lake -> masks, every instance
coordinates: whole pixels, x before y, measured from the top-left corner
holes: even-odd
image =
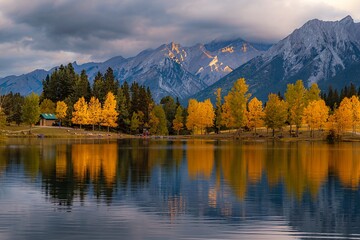
[[[10,139],[0,144],[0,239],[183,239],[360,239],[360,143],[347,143],[329,144],[321,142],[295,142],[289,143],[267,142],[244,143],[237,141],[183,140],[112,140]]]

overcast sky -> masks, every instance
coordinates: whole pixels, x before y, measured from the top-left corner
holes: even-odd
[[[120,55],[126,57],[134,56],[142,50],[149,48],[156,48],[162,44],[173,41],[186,46],[201,42],[208,42],[216,38],[239,37],[249,41],[272,43],[279,41],[311,19],[317,18],[323,20],[338,20],[350,14],[356,22],[360,22],[360,0],[354,0],[178,0],[30,0],[0,0],[0,78],[9,75],[26,73],[38,68],[48,69],[57,65],[75,61],[82,63],[90,61],[104,61],[111,57]]]

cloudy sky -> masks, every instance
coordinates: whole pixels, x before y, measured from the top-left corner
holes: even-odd
[[[284,38],[296,28],[300,27],[307,21],[314,18],[325,20],[339,20],[347,15],[351,15],[356,22],[360,22],[360,0],[200,0],[75,0],[15,0],[0,0],[0,78],[12,74],[22,74],[38,68],[48,69],[59,64],[76,61],[80,63],[91,61],[102,61],[114,56],[121,55],[125,57],[134,56],[142,50],[149,48],[155,48],[164,43],[174,41],[186,46],[201,42],[207,42],[217,38],[240,37],[249,41],[272,43]]]

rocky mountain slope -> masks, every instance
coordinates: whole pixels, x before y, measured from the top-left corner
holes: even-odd
[[[126,81],[130,84],[135,81],[150,87],[155,100],[159,101],[163,96],[170,95],[174,97],[185,98],[194,94],[213,84],[236,68],[253,58],[261,54],[271,46],[267,45],[254,45],[241,39],[233,40],[216,40],[206,44],[199,44],[189,47],[184,47],[176,43],[165,44],[155,49],[151,49],[143,51],[136,56],[127,59],[120,56],[112,58],[102,63],[89,63],[78,65],[75,61],[72,65],[78,74],[85,68],[91,82],[93,80],[98,71],[104,73],[108,67],[112,68],[116,77],[121,83]],[[42,79],[54,70],[49,71],[39,70],[19,76],[10,76],[0,80],[0,87],[8,91],[19,92],[24,95],[28,94],[33,91],[39,94],[42,90]]]
[[[338,88],[347,85],[351,82],[360,85],[360,23],[354,23],[352,17],[348,16],[339,21],[321,21],[316,19],[307,22],[301,28],[297,29],[287,37],[271,47],[268,51],[236,69],[213,85],[195,95],[195,97],[201,100],[209,97],[214,98],[213,93],[215,89],[221,87],[224,95],[237,79],[244,77],[249,85],[250,92],[262,100],[266,100],[269,93],[284,92],[288,83],[292,83],[301,78],[308,87],[313,83],[317,83],[323,90],[327,90],[329,85]]]

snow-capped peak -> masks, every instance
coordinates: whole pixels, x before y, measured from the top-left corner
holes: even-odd
[[[311,20],[304,24],[301,28],[297,29],[291,34],[270,49],[264,56],[265,61],[269,62],[276,57],[281,56],[284,61],[283,66],[285,72],[284,79],[295,75],[304,67],[312,65],[312,75],[305,80],[310,84],[336,75],[338,71],[344,70],[349,62],[354,61],[360,61],[360,56],[357,54],[360,50],[360,25],[355,24],[350,15],[339,21],[322,21],[317,19]]]

